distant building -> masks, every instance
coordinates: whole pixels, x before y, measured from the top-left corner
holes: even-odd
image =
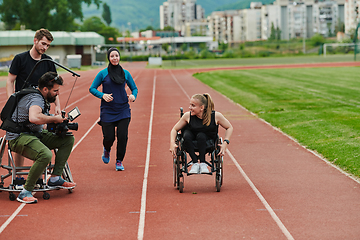
[[[307,16],[306,5],[295,2],[292,3],[294,4],[288,5],[288,28],[289,38],[298,38],[298,37],[302,38],[307,36],[307,27],[306,29],[307,23]]]
[[[82,65],[92,65],[96,60],[96,55],[94,47],[105,43],[104,37],[94,32],[74,32],[52,31],[51,32],[55,40],[51,44],[50,48],[46,52],[46,54],[51,56],[56,61],[63,65],[67,66],[67,55],[73,55],[77,54],[82,56]],[[16,54],[32,49],[35,31],[27,30],[22,31],[0,31],[0,58],[13,58]]]
[[[190,22],[186,22],[185,25],[184,35],[185,37],[196,36],[207,36],[208,34],[208,24],[205,18],[201,20],[195,20]]]
[[[244,39],[244,41],[252,41],[261,40],[261,8],[259,8],[259,5],[255,5],[256,7],[249,9],[245,9],[241,10],[242,23],[241,28],[240,34],[242,35],[242,39]]]
[[[272,26],[273,26],[275,30],[278,29],[281,31],[281,6],[277,5],[265,5],[261,7],[261,39],[265,40],[269,39],[269,38],[271,34],[271,30]]]
[[[313,7],[313,33],[315,34],[317,33],[323,35],[324,37],[335,36],[335,31],[337,26],[339,26],[339,16],[338,5],[336,2],[328,1],[326,2],[319,2],[314,4]]]
[[[205,18],[205,11],[201,6],[196,4],[196,0],[169,0],[163,3],[160,7],[160,29],[163,29],[167,26],[171,26],[177,31],[181,31],[183,36],[185,34],[186,24],[195,21],[201,20]]]
[[[345,34],[350,34],[352,30],[355,30],[357,26],[360,19],[359,13],[360,9],[360,2],[355,0],[346,0],[345,3]]]
[[[234,10],[220,11],[213,12],[208,18],[209,35],[216,41],[231,44],[245,41],[250,41],[261,40],[261,3],[251,4],[251,9]]]

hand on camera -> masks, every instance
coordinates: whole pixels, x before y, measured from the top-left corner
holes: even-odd
[[[54,116],[53,117],[53,122],[56,123],[62,123],[65,119],[60,115],[56,115]]]

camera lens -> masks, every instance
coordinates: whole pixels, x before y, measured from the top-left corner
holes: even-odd
[[[77,131],[78,129],[78,123],[69,123],[67,124],[70,131],[71,130]]]

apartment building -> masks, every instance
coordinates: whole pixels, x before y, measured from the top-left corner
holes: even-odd
[[[250,41],[261,40],[261,8],[252,8],[248,9],[245,9],[241,10],[241,13],[240,18],[242,19],[241,24],[240,34],[242,39],[244,39],[244,41]]]
[[[196,4],[196,0],[169,0],[163,3],[160,7],[160,29],[163,29],[167,26],[171,26],[177,31],[181,31],[184,36],[186,29],[186,23],[197,21],[204,19],[205,15],[205,11],[201,6]]]
[[[294,2],[293,4],[289,5],[288,6],[288,28],[289,38],[296,38],[300,37],[303,38],[307,36],[306,32],[307,14],[307,9],[305,4],[301,4]]]
[[[281,32],[281,6],[277,5],[263,5],[261,8],[261,39],[265,40],[269,39],[269,38],[271,34],[271,29],[273,25],[274,29],[279,29]]]
[[[333,36],[335,36],[335,30],[337,29],[335,28],[339,26],[339,21],[338,4],[335,2],[328,1],[330,2],[319,2],[314,4],[313,7],[313,33],[315,34],[317,33],[322,35],[326,37]]]
[[[279,29],[281,39],[302,38],[309,38],[318,33],[326,37],[334,34],[336,30],[345,22],[345,29],[347,33],[352,29],[356,28],[358,16],[355,11],[355,6],[359,5],[353,0],[276,0],[271,4],[263,6],[261,2],[252,2],[249,9],[245,9],[221,11],[212,12],[207,18],[207,28],[205,28],[204,12],[202,8],[197,5],[195,0],[169,0],[160,7],[161,29],[165,26],[173,26],[184,35],[189,36],[194,34],[201,35],[205,33],[216,41],[230,43],[235,43],[243,41],[266,40],[270,37],[272,24],[275,29]]]
[[[210,36],[212,37],[214,41],[220,42],[224,42],[226,40],[225,37],[225,23],[224,18],[225,20],[225,15],[224,11],[214,11],[216,12],[212,12],[210,16],[209,15],[207,19],[209,31]]]
[[[210,36],[208,26],[207,20],[205,19],[201,19],[203,20],[196,20],[189,22],[185,22],[184,28],[186,29],[183,32],[185,37],[196,36]]]
[[[209,33],[215,41],[228,43],[231,44],[240,42],[245,41],[252,41],[261,39],[261,11],[260,7],[254,7],[249,9],[222,11],[213,12],[208,18],[208,23]]]
[[[344,8],[345,14],[345,33],[350,35],[351,31],[355,30],[359,22],[359,16],[360,6],[360,2],[355,0],[345,0],[345,4]]]

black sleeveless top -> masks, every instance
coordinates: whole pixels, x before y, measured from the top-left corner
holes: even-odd
[[[190,118],[188,126],[188,129],[195,135],[200,132],[204,132],[210,139],[215,139],[217,135],[218,131],[218,125],[216,125],[215,120],[215,111],[212,111],[211,117],[211,121],[209,126],[203,125],[203,120],[194,115],[192,116],[190,113]]]

